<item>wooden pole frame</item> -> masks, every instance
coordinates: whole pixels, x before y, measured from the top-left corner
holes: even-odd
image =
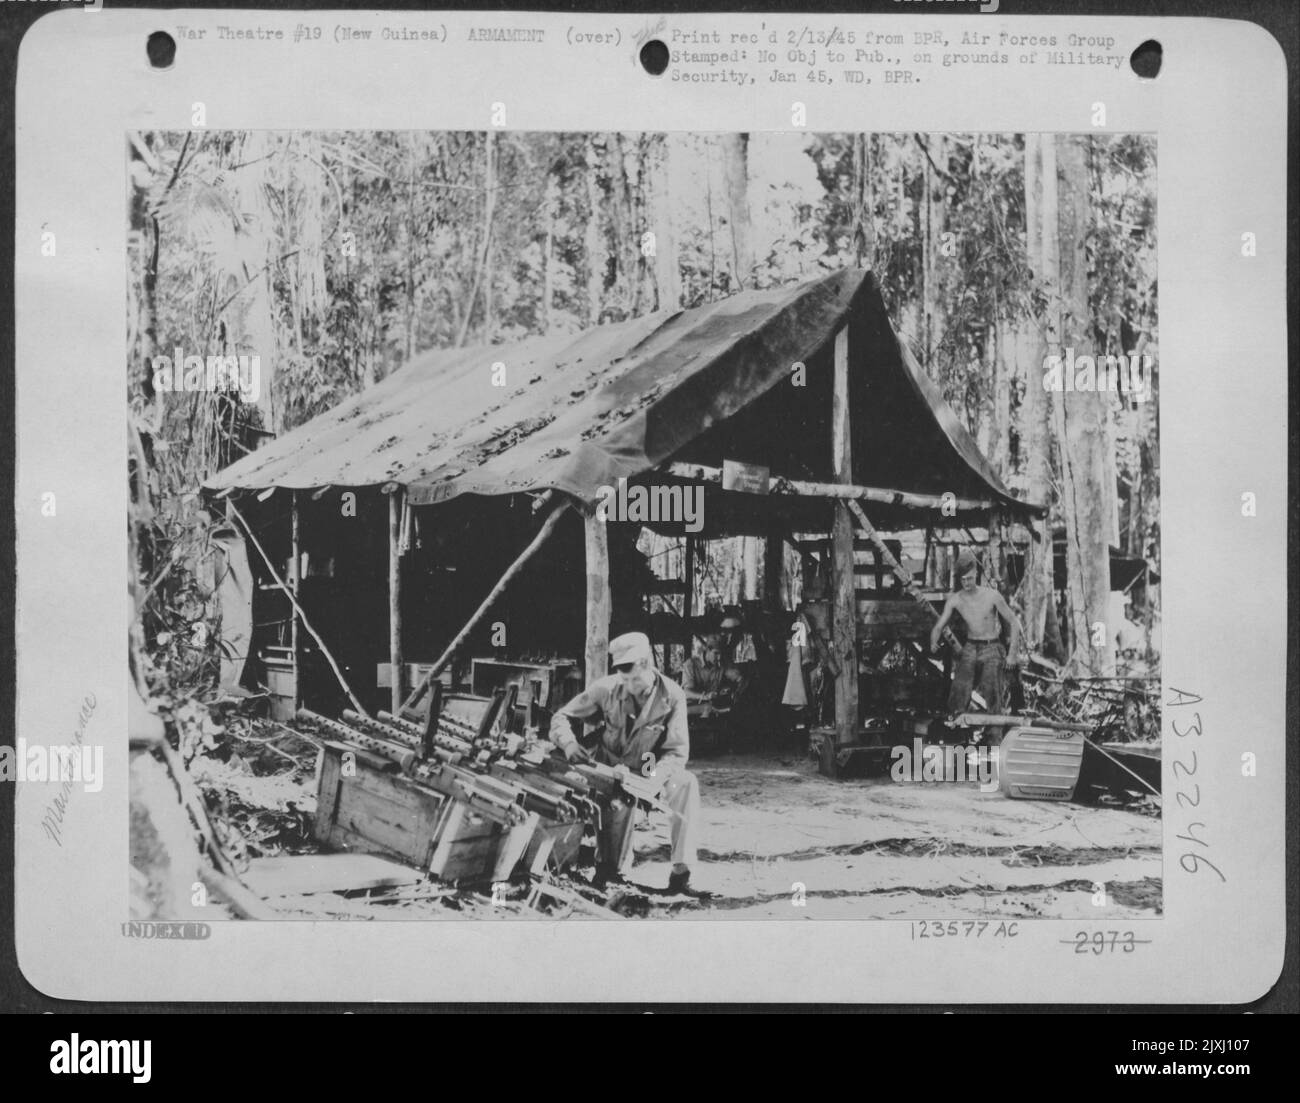
[[[770,497],[787,496],[844,499],[855,499],[882,504],[940,511],[946,506],[962,512],[986,512],[998,506],[992,499],[958,498],[946,499],[939,495],[917,493],[857,485],[850,481],[829,483],[775,477]],[[722,484],[722,469],[693,463],[673,462],[660,468],[664,473],[684,479],[713,484]],[[1027,508],[1039,513],[1043,511],[1026,503]]]
[[[301,551],[300,510],[297,490],[291,490],[290,526],[291,530],[289,571],[287,583],[294,599],[299,596],[301,581]],[[293,706],[295,714],[302,700],[301,683],[301,669],[298,604],[295,600],[291,617],[291,649],[293,660],[294,682],[294,695]]]
[[[401,570],[400,541],[404,491],[400,488],[388,495],[388,576],[389,654],[391,673],[391,689],[390,700],[394,715],[400,709],[403,691],[403,659],[401,603]]]
[[[782,608],[782,599],[785,592],[784,581],[784,564],[785,534],[784,527],[778,519],[772,517],[767,524],[767,530],[764,536],[764,604],[768,613],[774,613]]]
[[[349,686],[340,668],[322,638],[309,621],[295,593],[290,590],[286,582],[280,575],[271,559],[255,536],[251,527],[231,498],[227,500],[230,509],[250,541],[261,556],[276,583],[288,596],[303,626],[315,640],[333,671],[340,685],[358,712],[369,717],[369,715]]]
[[[586,577],[586,617],[584,663],[585,687],[589,687],[608,672],[608,653],[611,610],[611,596],[609,576],[609,554],[607,522],[594,511],[584,514],[584,538]]]
[[[831,630],[833,652],[841,667],[840,676],[835,679],[835,741],[837,745],[851,744],[856,739],[859,716],[856,581],[854,567],[854,529],[848,501],[835,501],[831,537],[832,541],[831,564],[832,571]],[[852,486],[851,423],[849,364],[849,328],[846,324],[836,334],[834,342],[832,410],[832,469],[836,485]],[[835,768],[828,763],[828,773]]]
[[[696,561],[698,553],[697,538],[692,532],[685,535],[684,594],[683,613],[688,625],[695,615]],[[690,647],[690,641],[688,641],[688,658]]]

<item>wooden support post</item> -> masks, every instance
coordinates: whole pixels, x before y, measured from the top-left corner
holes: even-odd
[[[769,522],[765,536],[764,555],[764,600],[765,608],[768,613],[775,613],[783,608],[784,582],[784,538],[783,529],[779,522],[774,520]]]
[[[586,610],[585,685],[589,687],[608,672],[608,654],[611,599],[609,580],[609,555],[606,522],[592,513],[584,516],[586,579]]]
[[[840,666],[840,674],[835,681],[835,723],[837,744],[850,744],[857,738],[858,712],[857,611],[855,590],[853,521],[845,500],[836,500],[834,507],[832,538],[832,650]],[[847,325],[835,336],[832,408],[832,467],[834,482],[842,484],[852,484],[848,340]]]
[[[695,612],[696,562],[698,551],[697,537],[687,532],[685,539],[683,617],[686,628],[686,637],[682,646],[681,665],[689,660],[694,650],[694,643],[692,622]]]
[[[293,660],[294,694],[293,706],[295,714],[300,705],[302,699],[301,684],[301,661],[299,643],[298,597],[300,589],[301,554],[299,501],[297,490],[291,490],[290,495],[291,534],[287,584],[294,600],[291,616],[291,649]]]
[[[697,547],[696,537],[688,533],[685,537],[684,599],[683,610],[684,618],[689,622],[694,615],[694,607]],[[690,645],[688,640],[688,655],[690,650]]]
[[[403,662],[401,609],[400,548],[403,491],[399,489],[388,495],[388,585],[389,607],[389,654],[391,669],[391,702],[393,714],[398,714],[403,696]]]

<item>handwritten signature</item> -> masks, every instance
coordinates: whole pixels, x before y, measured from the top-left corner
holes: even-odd
[[[46,804],[42,822],[42,826],[45,832],[58,846],[62,847],[62,826],[76,781],[70,772],[65,774],[57,794]],[[97,699],[92,692],[84,697],[78,716],[77,729],[71,738],[78,756],[84,746],[87,727],[97,707]]]

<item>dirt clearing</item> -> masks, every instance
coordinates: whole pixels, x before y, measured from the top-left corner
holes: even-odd
[[[692,881],[716,895],[707,907],[672,913],[693,918],[936,918],[940,917],[1151,918],[1161,915],[1161,821],[1132,811],[1071,803],[1010,800],[996,792],[982,793],[977,784],[896,783],[891,780],[829,780],[819,775],[813,763],[789,754],[697,760],[690,765],[700,780],[703,804],[699,865]],[[667,824],[652,816],[637,830],[635,879],[651,885],[665,884],[669,870]],[[1094,904],[1098,884],[1105,884],[1106,905]]]
[[[363,894],[322,893],[268,901],[283,915],[374,919],[552,918],[583,915],[583,901],[628,916],[701,919],[917,919],[1030,918],[1119,919],[1158,918],[1163,907],[1160,818],[1137,810],[1062,802],[1011,800],[996,792],[981,792],[978,783],[896,783],[889,779],[826,779],[817,773],[815,762],[790,752],[695,759],[690,767],[699,778],[703,805],[693,886],[713,894],[706,902],[685,896],[594,891],[586,883],[589,867],[556,878],[571,893],[569,906],[552,900],[539,911],[525,906],[529,885],[460,890],[431,883]],[[256,761],[266,775],[242,758],[222,764],[199,757],[195,776],[223,826],[223,840],[237,860],[314,852],[309,823],[315,808],[313,753],[309,743],[288,754]],[[656,891],[666,885],[670,870],[667,816],[643,814],[636,832],[631,880]],[[1096,903],[1104,884],[1105,904]]]

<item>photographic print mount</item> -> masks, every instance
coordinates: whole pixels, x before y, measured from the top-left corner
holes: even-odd
[[[1282,447],[1284,376],[1280,53],[1249,24],[978,16],[958,18],[721,16],[671,17],[170,13],[177,55],[163,73],[148,66],[152,15],[115,12],[90,32],[64,14],[40,22],[23,45],[24,78],[59,40],[120,70],[112,95],[57,115],[90,73],[60,71],[44,103],[118,183],[82,178],[82,199],[20,112],[19,225],[38,245],[19,261],[20,734],[54,766],[19,782],[19,960],[43,991],[85,998],[520,998],[597,997],[592,955],[619,962],[664,999],[855,1000],[1234,1000],[1267,989],[1282,956],[1282,611],[1243,598],[1228,616],[1202,601],[1241,560],[1283,592]],[[164,697],[157,674],[212,650],[203,632],[180,639],[146,607],[161,589],[190,634],[234,555],[249,582],[248,648],[261,670],[226,681],[262,703],[214,715],[215,694]],[[651,729],[649,775],[620,760],[640,744],[596,735],[586,764],[538,720],[614,718],[644,630],[652,648],[645,689],[667,732],[683,708],[690,750],[680,763]],[[1029,315],[1070,300],[1109,312],[1043,350],[987,300],[988,271],[1018,252]],[[134,535],[203,510],[224,558],[208,585],[188,558],[119,561],[122,513]],[[173,787],[177,855],[201,820],[197,879],[155,877],[131,832],[131,809]],[[1135,774],[1123,808],[1047,793],[1034,742]],[[1054,659],[1001,590],[1020,590],[1036,548],[1064,640]],[[130,613],[68,639],[115,562],[135,583]],[[1228,389],[1208,350],[1250,318],[1252,389]],[[407,857],[365,811],[400,794],[428,834]],[[112,970],[66,972],[50,931],[112,945]],[[1113,509],[1059,509],[1061,493],[1114,483],[1127,512],[1120,542]],[[640,626],[626,599],[639,556],[665,586]],[[743,742],[780,709],[810,710],[775,749]],[[1121,744],[1155,718],[1156,785]],[[1205,103],[1199,82],[1214,65],[1240,75],[1233,103]],[[1027,469],[1055,445],[1055,508],[1032,493]],[[269,769],[255,724],[290,724],[283,769]],[[1155,81],[1136,76],[1127,55],[1158,32],[1164,63]],[[618,897],[583,890],[603,858],[634,883]],[[1223,962],[1197,948],[1230,918],[1241,956]],[[733,672],[741,675],[729,726],[702,719]],[[57,748],[75,739],[86,776],[58,781]],[[1040,448],[1018,432],[1025,402],[1043,402]],[[40,430],[56,412],[79,429],[57,453]],[[665,42],[669,66],[656,78],[640,62],[647,41]],[[75,292],[78,324],[33,328]],[[938,615],[963,635],[948,653],[928,645]],[[1127,739],[1096,739],[1108,694]],[[1097,678],[1087,704],[1041,686]],[[317,955],[352,964],[331,974],[288,969]],[[986,814],[1007,844],[991,856],[974,820]],[[324,915],[380,916],[432,921],[341,925]],[[683,868],[710,898],[667,891]],[[1132,622],[1109,595],[1141,586]],[[236,431],[213,413],[264,408]],[[48,370],[54,361],[96,365],[74,379]],[[52,677],[53,647],[85,650]],[[1206,126],[1229,153],[1203,164]],[[266,619],[283,625],[285,640],[252,639]],[[1032,954],[1028,969],[989,969],[1010,954]],[[415,957],[436,981],[385,964]],[[124,411],[144,454],[122,449]],[[158,945],[159,926],[203,936]],[[706,749],[710,726],[742,744]],[[685,580],[732,563],[740,577]],[[1083,869],[1052,869],[1055,845]],[[952,707],[965,675],[974,709]],[[957,587],[974,551],[975,591]],[[1209,656],[1201,638],[1242,641]],[[559,62],[573,83],[542,79]]]

